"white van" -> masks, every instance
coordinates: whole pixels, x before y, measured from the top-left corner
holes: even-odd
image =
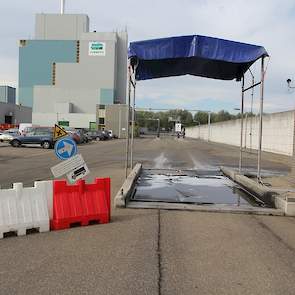
[[[35,125],[31,123],[20,123],[19,126],[19,131],[20,135],[25,135],[25,130],[32,127],[40,127],[37,125]]]

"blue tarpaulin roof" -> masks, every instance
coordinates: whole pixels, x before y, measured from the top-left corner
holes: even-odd
[[[186,74],[224,80],[240,79],[252,64],[258,59],[264,56],[269,56],[264,47],[221,39],[196,35],[190,36],[186,36],[165,38],[134,42],[130,43],[128,55],[133,61],[138,60],[138,65],[136,69],[136,80],[143,80],[164,77],[186,75]]]

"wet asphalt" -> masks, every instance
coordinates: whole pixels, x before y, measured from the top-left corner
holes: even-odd
[[[159,210],[113,209],[111,224],[97,225],[41,234],[34,234],[23,237],[13,237],[0,240],[0,294],[168,294],[294,294],[295,286],[295,218],[212,213],[182,212]],[[135,143],[135,160],[142,162],[146,168],[193,168],[206,169],[223,165],[233,167],[237,166],[239,152],[237,148],[193,140],[166,137],[161,139],[149,138],[138,139]],[[51,151],[45,151],[39,148],[23,148],[15,149],[0,145],[0,185],[6,187],[15,182],[23,182],[27,185],[31,185],[33,181],[52,178],[49,168],[59,162]],[[110,176],[112,180],[112,197],[118,191],[124,179],[124,153],[125,143],[122,139],[106,142],[101,142],[80,146],[79,150],[85,159],[91,172],[88,178],[90,182],[96,177]],[[263,154],[263,169],[286,174],[290,169],[290,158],[271,154]],[[244,162],[247,168],[255,168],[257,159],[255,154],[248,153]]]

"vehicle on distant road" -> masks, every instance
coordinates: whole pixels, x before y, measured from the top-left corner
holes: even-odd
[[[10,142],[15,137],[19,135],[18,129],[10,129],[6,130],[2,132],[1,131],[0,138],[0,142]]]
[[[34,130],[30,132],[25,135],[22,135],[14,137],[10,142],[10,144],[14,147],[19,147],[24,144],[39,144],[45,149],[49,149],[54,147],[55,142],[53,138],[53,132],[52,128],[36,127],[38,128],[34,128]]]

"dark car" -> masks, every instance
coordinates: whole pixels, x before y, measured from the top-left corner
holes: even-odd
[[[53,138],[53,131],[51,127],[47,128],[37,127],[33,129],[30,132],[25,135],[21,136],[17,136],[13,138],[10,142],[10,144],[14,147],[19,147],[24,144],[39,144],[45,149],[53,148],[55,143],[54,139]]]
[[[99,141],[101,140],[105,140],[105,135],[101,132],[103,131],[97,130],[99,131],[91,131],[87,132],[87,136],[89,137],[93,140]]]
[[[107,130],[103,130],[102,133],[104,137],[104,140],[108,140],[112,138],[111,133]]]
[[[81,143],[88,143],[89,141],[89,137],[87,135],[87,131],[86,129],[78,128],[80,129],[76,129],[77,134],[79,135],[81,139]]]

